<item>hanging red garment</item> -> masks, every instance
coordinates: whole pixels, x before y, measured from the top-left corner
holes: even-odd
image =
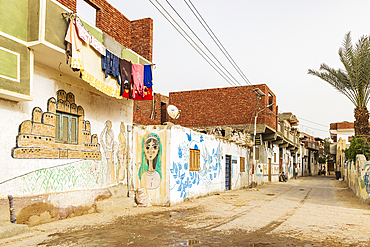
[[[153,95],[152,88],[146,88],[145,86],[144,91],[144,95],[143,97],[138,95],[136,97],[134,100],[140,101],[147,100],[151,100],[153,99]]]
[[[132,64],[132,75],[133,83],[132,98],[135,99],[138,95],[142,97],[144,96],[144,77],[143,79],[144,73],[144,66],[140,64]]]

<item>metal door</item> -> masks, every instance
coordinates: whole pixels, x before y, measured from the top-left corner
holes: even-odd
[[[226,155],[225,170],[225,190],[231,190],[231,157],[230,155]]]

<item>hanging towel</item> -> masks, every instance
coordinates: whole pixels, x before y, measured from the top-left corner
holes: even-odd
[[[85,43],[90,44],[90,36],[91,36],[87,29],[86,29],[78,18],[75,18],[75,23],[78,35]]]
[[[132,75],[131,77],[132,69],[132,63],[126,60],[119,58],[119,70],[121,78],[121,96],[125,97],[126,98],[131,98],[131,91]]]
[[[148,87],[146,88],[151,88],[152,86],[152,65],[144,65],[144,86]]]
[[[136,96],[137,98],[136,91],[137,93],[137,94],[143,97],[144,95],[144,83],[143,78],[144,70],[144,66],[139,64],[132,64],[132,72],[133,84],[132,97],[134,100]]]
[[[75,70],[82,69],[84,68],[82,59],[82,55],[81,51],[82,43],[77,34],[76,28],[74,22],[74,20],[71,20],[65,37],[65,41],[67,41],[67,45],[69,43],[72,45],[68,45],[66,49],[67,57],[70,56],[68,60],[70,61],[70,67]]]
[[[106,48],[93,36],[91,34],[90,39],[90,45],[97,51],[102,55],[105,56],[106,52]]]
[[[108,74],[111,75],[116,78],[119,85],[121,85],[119,77],[119,58],[108,50],[107,48],[106,50],[106,55],[104,56],[102,56],[102,68],[105,72],[105,78],[109,77],[108,76]]]

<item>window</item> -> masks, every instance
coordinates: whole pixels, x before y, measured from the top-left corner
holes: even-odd
[[[274,153],[274,163],[276,163],[276,153]]]
[[[240,157],[240,172],[245,172],[245,158],[244,157]]]
[[[84,0],[77,0],[76,4],[77,12],[78,16],[81,17],[90,24],[94,26],[96,25],[96,11],[97,11],[95,7],[93,7],[89,1],[87,2]]]
[[[190,149],[190,156],[189,167],[189,171],[200,171],[200,150]]]
[[[77,140],[78,126],[78,117],[71,114],[57,112],[56,115],[55,139],[57,142],[69,144],[78,144]]]

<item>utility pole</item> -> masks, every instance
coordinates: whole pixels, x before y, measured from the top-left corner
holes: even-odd
[[[257,110],[258,98],[266,96],[266,94],[262,92],[259,88],[256,88],[252,90],[256,95],[255,113],[254,133],[253,138],[253,157],[252,174],[252,186],[253,188],[256,165],[256,158],[255,153],[256,149],[255,145],[256,127],[257,116],[258,116]]]

